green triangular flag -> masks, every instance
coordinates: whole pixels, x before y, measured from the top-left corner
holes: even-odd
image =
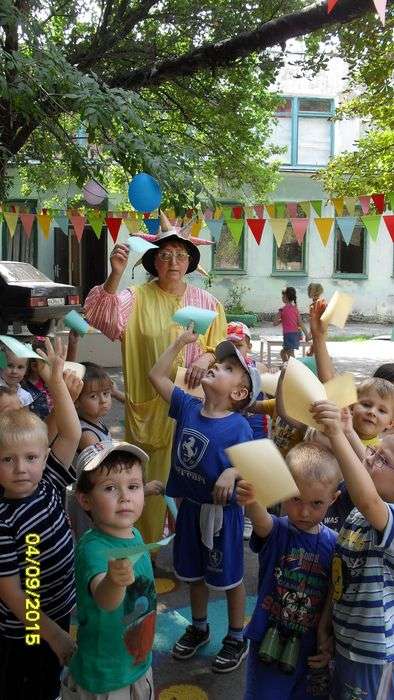
[[[235,242],[238,244],[240,241],[244,226],[244,219],[232,219],[226,221],[227,226],[230,233]]]
[[[379,229],[381,219],[381,215],[374,215],[366,215],[361,217],[362,220],[369,234],[373,241],[377,240]]]
[[[287,211],[286,203],[284,202],[276,202],[275,205],[275,212],[276,218],[285,218]]]
[[[232,218],[232,207],[226,207],[228,206],[224,207],[223,206],[222,215],[223,217],[226,222],[230,219]]]
[[[88,209],[87,212],[87,219],[89,224],[94,231],[98,239],[100,238],[102,229],[106,216],[106,212],[101,210]]]
[[[311,204],[318,216],[319,217],[321,217],[322,209],[322,201],[320,200],[311,200],[310,204]]]
[[[393,211],[394,213],[394,192],[392,192],[387,195],[387,199],[389,200],[389,204],[391,211]]]

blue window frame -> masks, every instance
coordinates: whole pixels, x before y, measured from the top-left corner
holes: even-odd
[[[282,105],[278,108],[272,139],[273,143],[287,149],[280,157],[284,167],[313,169],[326,165],[329,159],[333,155],[334,143],[334,128],[332,119],[334,112],[334,103],[332,99],[312,97],[284,97]]]

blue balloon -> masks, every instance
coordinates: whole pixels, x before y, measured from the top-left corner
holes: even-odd
[[[129,199],[134,209],[140,212],[148,212],[152,211],[160,206],[162,195],[160,186],[157,180],[148,174],[144,173],[139,173],[130,181],[128,192]]]

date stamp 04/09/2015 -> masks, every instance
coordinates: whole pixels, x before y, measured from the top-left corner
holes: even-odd
[[[40,644],[40,564],[39,557],[40,551],[39,547],[40,543],[40,536],[34,533],[30,533],[25,536],[26,551],[25,584],[25,643],[30,646]]]

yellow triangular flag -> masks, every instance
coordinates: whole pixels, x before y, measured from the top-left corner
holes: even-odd
[[[275,204],[266,204],[265,207],[267,211],[268,215],[271,219],[274,217],[275,217]]]
[[[170,221],[172,223],[176,218],[176,213],[174,208],[170,208],[165,210],[165,213],[167,217]]]
[[[278,219],[271,219],[270,222],[271,228],[276,241],[278,249],[281,245],[288,225],[288,218],[280,218]]]
[[[125,218],[124,220],[124,224],[125,224],[130,234],[132,234],[136,233],[141,230],[141,225],[139,221],[135,218]]]
[[[194,237],[198,237],[200,233],[203,224],[203,220],[201,219],[199,219],[193,223],[191,229],[191,235]]]
[[[322,218],[315,218],[315,223],[321,239],[324,246],[326,246],[330,235],[334,220],[334,218],[328,217]]]
[[[334,198],[331,198],[331,201],[335,209],[337,216],[341,216],[343,215],[344,203],[344,198],[342,197],[338,197]]]
[[[19,214],[14,212],[4,212],[4,217],[8,227],[11,238],[14,236],[16,228],[18,222]]]
[[[347,209],[350,216],[354,216],[355,212],[355,208],[357,200],[357,198],[355,197],[344,197],[344,203]]]
[[[221,207],[216,207],[215,209],[213,218],[216,219],[220,219],[222,217],[222,213],[223,211]]]
[[[41,213],[43,214],[37,214],[37,220],[42,233],[47,240],[49,236],[50,227],[51,223],[51,217],[50,215],[46,213]]]
[[[298,203],[300,208],[304,211],[306,217],[309,217],[311,212],[311,202],[309,201],[302,201]]]

